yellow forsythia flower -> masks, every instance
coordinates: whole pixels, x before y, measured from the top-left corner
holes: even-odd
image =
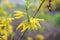
[[[38,26],[37,28],[38,25],[41,29],[41,26],[39,22],[40,21],[44,21],[44,19],[42,19],[30,18],[30,21],[28,25],[27,21],[24,21],[20,23],[16,29],[17,30],[22,27],[23,27],[21,31],[22,32],[23,32],[27,29],[31,28],[33,30],[38,30]]]
[[[15,18],[7,18],[6,22],[7,20],[7,23],[11,23],[14,19]]]
[[[45,37],[43,36],[45,35],[39,34],[35,37],[40,40],[44,40]]]
[[[23,25],[23,30],[22,28],[21,32],[25,32],[28,27],[25,26],[27,25]]]
[[[6,37],[8,37],[6,33],[5,35],[1,37],[5,40],[9,39]]]
[[[20,23],[16,29],[17,30],[20,28],[22,28],[20,27],[26,24],[23,22],[21,23]]]
[[[20,23],[16,29],[17,30],[22,27],[21,33],[22,32],[23,32],[28,28],[25,23],[26,22],[21,22],[23,23]]]
[[[8,32],[10,33],[14,32],[12,31],[13,29],[12,25],[8,25],[9,27],[8,28]]]
[[[31,37],[27,37],[27,40],[32,40],[32,38]]]
[[[10,23],[12,22],[13,18],[7,18],[1,17],[0,22],[0,34],[3,36],[0,36],[1,38],[0,39],[2,40],[4,40],[2,39],[7,40],[9,33],[10,35],[13,31],[12,30],[12,25]]]
[[[32,18],[30,19],[30,23],[31,25],[33,30],[38,30],[37,27],[38,25],[41,29],[41,26],[39,22],[40,21],[44,21],[44,19],[38,19]]]
[[[21,11],[15,11],[16,14],[15,15],[14,14],[15,18],[20,18],[24,16],[23,12]]]
[[[2,9],[0,9],[0,40],[8,40],[8,35],[12,34],[13,30],[12,31],[13,28],[11,24],[9,24],[13,21],[11,20],[14,20],[14,18],[10,18],[10,14],[9,16],[8,13]]]

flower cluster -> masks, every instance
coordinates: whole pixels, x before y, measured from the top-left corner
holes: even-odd
[[[30,29],[31,28],[33,30],[38,30],[38,27],[41,28],[41,26],[39,22],[40,21],[44,21],[44,19],[35,18],[31,18],[30,16],[30,19],[29,24],[27,20],[25,20],[19,24],[17,28],[15,29],[17,30],[22,27],[21,33],[22,32],[26,31],[26,29]],[[18,18],[18,19],[24,16],[23,12],[19,11],[14,11],[18,14],[13,15],[16,17],[14,18]]]
[[[9,17],[10,18],[6,17],[7,15],[8,14],[4,11],[0,11],[0,16],[1,14],[0,19],[0,40],[8,40],[8,37],[10,33],[11,35],[13,31],[12,30],[13,28],[11,24],[10,23],[12,22],[13,18]],[[0,8],[0,10],[1,10],[1,9]],[[2,15],[3,14],[5,15]]]

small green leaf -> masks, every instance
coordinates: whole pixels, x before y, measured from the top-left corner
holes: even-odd
[[[26,4],[29,5],[32,3],[27,1],[26,0]]]

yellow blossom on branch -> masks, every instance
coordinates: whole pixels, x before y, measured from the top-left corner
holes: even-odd
[[[38,30],[38,27],[42,28],[41,27],[41,26],[39,22],[40,21],[44,21],[44,19],[40,19],[34,18],[30,18],[30,22],[28,24],[27,21],[24,21],[20,23],[16,29],[17,30],[22,27],[21,33],[22,32],[23,32],[27,29],[31,28],[33,30]]]
[[[3,40],[7,40],[8,36],[8,35],[13,33],[13,28],[11,24],[10,24],[14,19],[13,18],[9,18],[1,17],[0,22],[0,36],[1,34],[0,39]]]
[[[24,13],[21,11],[15,11],[16,14],[14,14],[15,18],[19,19],[20,18],[24,16]]]
[[[27,37],[27,40],[32,40],[32,38],[31,37]]]
[[[44,40],[45,37],[43,36],[45,35],[39,34],[35,36],[37,37],[36,38],[40,40]]]
[[[28,27],[26,25],[25,21],[21,22],[23,23],[20,23],[16,29],[17,30],[22,27],[21,33],[22,32],[24,32]]]
[[[7,36],[8,38],[7,34],[6,34],[1,37],[1,38],[5,40],[8,40]]]
[[[41,26],[39,22],[40,21],[44,21],[44,19],[40,19],[34,18],[30,18],[30,23],[33,30],[38,30],[38,29],[37,25],[38,26],[41,28]]]

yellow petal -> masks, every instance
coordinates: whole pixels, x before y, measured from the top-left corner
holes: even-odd
[[[36,21],[36,20],[31,18],[30,21],[31,26],[33,30],[37,30]]]
[[[21,11],[13,11],[18,14],[23,14],[23,12]]]
[[[5,35],[1,37],[5,40],[9,39],[7,37],[7,34],[5,34]]]
[[[33,30],[35,29],[35,23],[31,21],[30,23]]]
[[[22,28],[21,32],[25,32],[28,27],[24,25],[23,26],[23,30]]]
[[[35,30],[38,30],[37,26],[35,24]]]
[[[20,18],[24,16],[23,12],[19,11],[14,11],[17,13],[13,15],[16,17],[14,18]]]
[[[32,40],[32,38],[31,37],[27,37],[27,40]]]
[[[13,21],[15,19],[13,18],[8,18],[7,21],[7,23],[9,23]]]
[[[14,18],[18,19],[24,16],[24,15],[19,16],[21,15],[17,16]]]
[[[41,29],[41,27],[40,23],[35,23],[40,27]]]
[[[8,30],[9,34],[13,32],[13,28],[12,25],[9,24],[8,27],[9,25]]]
[[[17,13],[13,16],[20,16],[24,14],[18,13]]]
[[[21,23],[20,23],[16,29],[17,30],[22,26],[24,25],[24,22],[23,22]]]
[[[45,35],[39,34],[35,37],[41,40],[44,40],[45,37],[43,36]]]

